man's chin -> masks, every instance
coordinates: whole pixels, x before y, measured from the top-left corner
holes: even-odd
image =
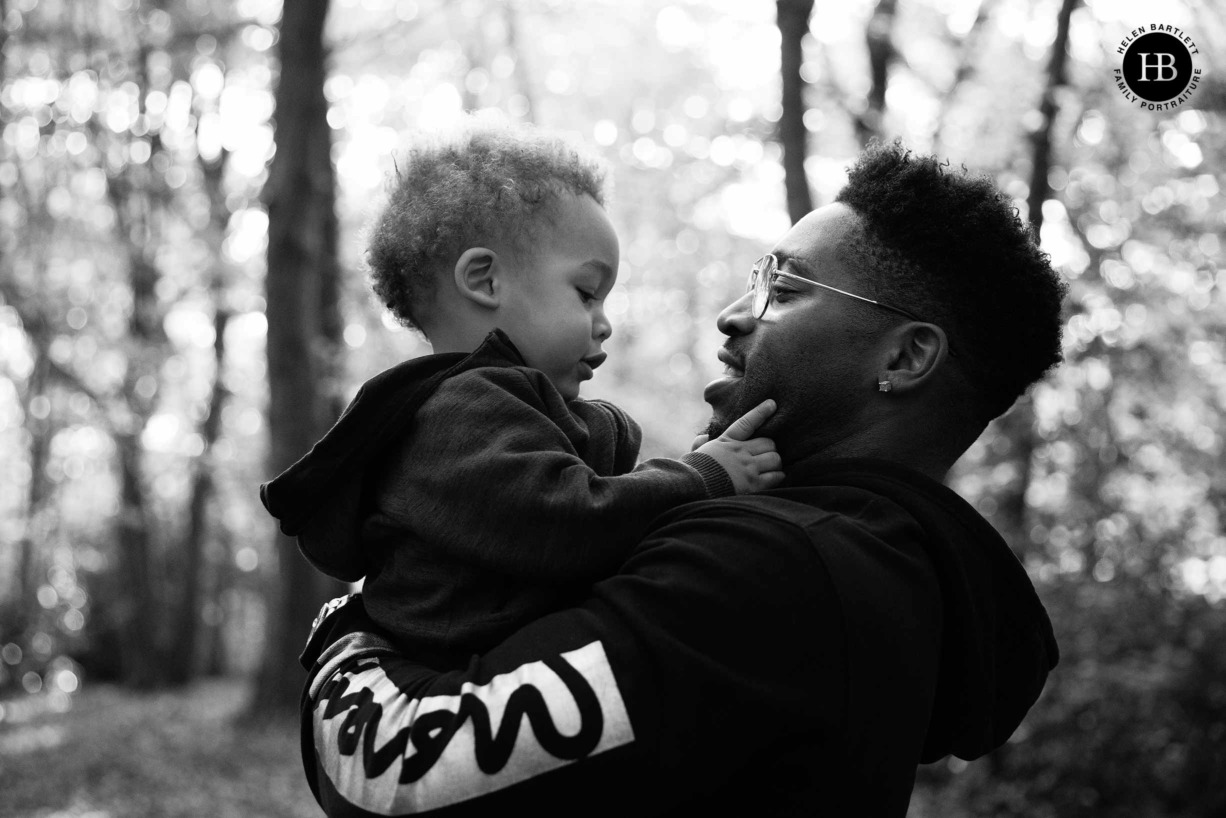
[[[707,428],[707,434],[713,439],[721,435],[737,420],[766,398],[755,398],[757,390],[753,388],[754,384],[741,377],[726,377],[710,383],[704,392],[704,398],[712,409],[712,415]]]
[[[713,439],[721,435],[739,415],[732,414],[739,403],[740,388],[743,378],[730,376],[724,376],[709,383],[704,390],[704,399],[712,408],[712,417],[707,428],[708,435]]]

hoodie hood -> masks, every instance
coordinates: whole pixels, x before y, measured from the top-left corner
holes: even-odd
[[[481,366],[524,366],[522,356],[502,330],[494,330],[472,354],[448,353],[423,356],[397,365],[366,381],[332,428],[308,453],[272,481],[260,485],[260,499],[286,535],[297,537],[300,550],[316,568],[338,579],[352,583],[369,573],[364,549],[357,547],[365,476],[378,459],[410,431],[417,412],[443,381],[461,372]]]
[[[1005,743],[1038,697],[1059,656],[1051,622],[1025,570],[997,532],[969,504],[949,488],[909,468],[886,461],[866,458],[845,460],[810,466],[798,463],[789,468],[789,483],[796,485],[856,487],[884,497],[905,510],[927,534],[923,544],[938,577],[943,603],[942,649],[935,700],[921,759],[926,764],[950,754],[972,760]]]

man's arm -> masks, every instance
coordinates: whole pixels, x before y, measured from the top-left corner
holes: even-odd
[[[843,697],[843,635],[830,581],[806,532],[777,515],[758,511],[751,502],[738,500],[690,506],[656,531],[636,550],[620,575],[598,584],[585,604],[533,622],[461,670],[439,673],[398,655],[372,635],[359,603],[351,602],[320,624],[307,651],[313,670],[303,709],[304,764],[328,815],[401,815],[438,809],[457,815],[531,805],[535,813],[600,814],[657,813],[695,796],[743,768],[763,750],[792,736],[818,730],[839,731]]]

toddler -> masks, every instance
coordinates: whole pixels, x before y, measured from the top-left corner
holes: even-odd
[[[750,412],[720,438],[703,443],[679,459],[652,459],[636,466],[641,430],[625,412],[605,401],[580,399],[580,386],[606,360],[601,347],[613,331],[603,305],[618,276],[619,242],[605,210],[602,165],[562,139],[528,128],[473,121],[454,134],[419,142],[398,172],[389,202],[374,229],[368,252],[374,291],[397,319],[427,336],[435,353],[399,364],[366,382],[339,420],[309,454],[261,490],[261,500],[316,568],[345,581],[364,579],[363,599],[370,616],[407,652],[424,661],[452,663],[493,645],[523,623],[565,604],[595,581],[616,572],[657,514],[681,503],[770,488],[783,478],[772,440],[751,435],[775,408],[770,400]]]

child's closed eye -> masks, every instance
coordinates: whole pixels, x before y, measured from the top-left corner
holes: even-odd
[[[594,302],[598,300],[595,294],[582,288],[575,288],[580,297],[581,302],[586,305]]]

